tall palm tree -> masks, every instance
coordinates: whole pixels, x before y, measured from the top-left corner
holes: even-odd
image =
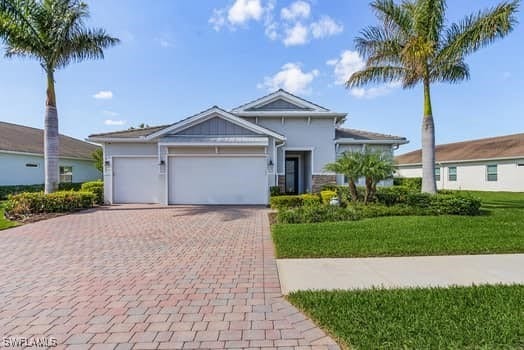
[[[59,142],[58,119],[55,90],[55,71],[74,62],[80,62],[87,59],[100,59],[104,57],[103,49],[117,44],[120,40],[110,36],[102,29],[87,29],[84,22],[89,16],[88,6],[80,0],[0,0],[0,38],[5,45],[5,57],[27,57],[37,59],[47,76],[47,87],[44,136],[45,180],[45,193],[53,192],[58,188],[59,176],[58,160],[59,154]]]
[[[422,133],[423,192],[436,193],[435,170],[435,132],[431,100],[430,85],[435,82],[457,83],[470,77],[469,67],[465,62],[465,56],[474,52],[511,32],[516,24],[516,14],[520,1],[503,2],[493,8],[470,15],[457,23],[446,25],[446,0],[407,0],[397,3],[392,0],[375,0],[370,4],[381,24],[365,28],[361,33],[361,36],[355,39],[356,48],[366,61],[365,68],[351,75],[346,83],[347,88],[360,87],[370,83],[383,83],[400,82],[404,88],[412,88],[422,82],[424,94]]]

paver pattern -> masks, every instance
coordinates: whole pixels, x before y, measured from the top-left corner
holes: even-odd
[[[9,339],[54,337],[59,345],[52,349],[239,349],[339,349],[334,341],[282,298],[265,209],[253,207],[169,207],[124,205],[88,211],[31,224],[0,232],[0,341],[5,337]]]

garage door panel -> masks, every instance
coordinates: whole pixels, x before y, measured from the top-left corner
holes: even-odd
[[[211,157],[169,157],[169,200],[171,204],[267,204],[267,188],[266,157]]]
[[[135,158],[129,157],[118,157],[113,159],[113,203],[159,203],[158,192],[159,194],[158,183],[158,162],[156,157],[139,157]]]

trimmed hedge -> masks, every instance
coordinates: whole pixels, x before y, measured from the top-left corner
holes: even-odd
[[[286,195],[271,197],[270,200],[270,204],[271,208],[280,210],[283,209],[295,208],[300,207],[304,205],[310,205],[321,204],[321,200],[318,195],[310,194],[305,194],[301,195]]]
[[[95,203],[99,205],[103,205],[104,203],[104,183],[100,180],[96,181],[94,181],[83,183],[81,187],[81,191],[88,192],[95,194]]]
[[[344,208],[336,206],[324,205],[318,205],[314,206],[305,206],[292,209],[288,209],[280,210],[277,215],[277,222],[286,224],[313,223],[339,221],[348,221],[357,220],[360,218],[356,212],[348,208]]]
[[[31,215],[47,213],[57,213],[70,212],[82,209],[91,208],[95,203],[96,196],[91,192],[60,191],[48,194],[43,192],[25,193],[14,195],[10,195],[4,206],[6,216],[11,219],[22,219]]]
[[[21,193],[30,192],[32,193],[44,191],[44,184],[34,184],[32,185],[14,185],[0,186],[0,200],[4,200],[8,198],[9,195],[13,195]],[[82,183],[59,183],[59,191],[68,191],[73,190],[77,191],[80,190]]]
[[[271,186],[270,189],[270,196],[278,196],[282,195],[281,191],[279,186]]]
[[[415,178],[402,178],[398,177],[393,179],[393,182],[394,186],[405,186],[415,191],[421,191],[422,185],[422,178],[419,177]]]

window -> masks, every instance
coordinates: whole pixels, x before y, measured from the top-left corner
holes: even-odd
[[[440,181],[441,177],[440,179],[440,167],[436,167],[435,170],[435,177],[436,181]]]
[[[448,170],[448,180],[451,181],[457,181],[457,168],[455,167],[449,167]]]
[[[486,170],[487,168],[487,181],[497,181],[498,179],[498,168],[496,164],[494,165],[487,165]]]
[[[60,174],[59,179],[60,183],[72,183],[72,167],[70,166],[61,166],[60,169]]]

